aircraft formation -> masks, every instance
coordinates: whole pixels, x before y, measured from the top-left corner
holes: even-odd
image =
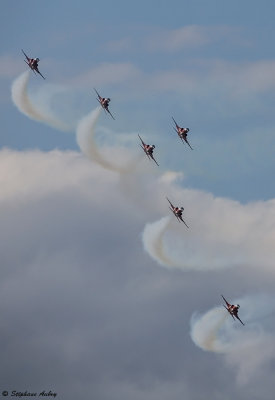
[[[232,317],[234,321],[236,319],[243,325],[245,325],[238,315],[240,305],[231,304],[221,295],[225,303],[223,306]],[[182,142],[187,144],[191,150],[193,150],[187,138],[187,135],[189,131],[189,128],[179,126],[173,117],[171,118],[174,122],[175,126],[173,127]],[[28,66],[35,74],[39,74],[44,80],[46,79],[41,73],[38,68],[39,58],[32,58],[28,57],[26,53],[21,49],[25,57],[24,61],[25,61]],[[159,165],[154,157],[153,152],[155,148],[155,145],[150,145],[145,143],[139,135],[138,136],[141,142],[140,146],[145,153],[149,160],[153,160],[158,167]],[[166,197],[166,198],[169,203],[169,208],[177,219],[178,221],[183,223],[188,229],[189,227],[183,219],[182,216],[184,209],[183,207],[178,207],[173,205],[171,201]],[[101,97],[97,90],[94,88],[97,96],[97,100],[105,112],[109,114],[114,121],[115,119],[109,109],[110,98]]]

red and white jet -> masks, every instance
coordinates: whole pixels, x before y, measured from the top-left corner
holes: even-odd
[[[241,325],[245,325],[241,320],[238,315],[238,311],[240,307],[240,305],[235,305],[228,303],[226,299],[221,295],[227,306],[223,305],[232,317],[234,320],[235,318],[237,319],[243,324]]]
[[[183,143],[183,140],[187,143],[189,147],[193,150],[193,149],[187,139],[187,133],[189,132],[189,128],[184,128],[179,126],[176,122],[172,116],[172,118],[176,126],[176,129],[174,126],[174,130],[175,130],[182,141]]]
[[[170,205],[170,209],[177,218],[179,223],[180,221],[183,222],[186,226],[188,229],[189,227],[184,220],[183,221],[182,215],[184,208],[182,207],[175,207],[167,197],[166,197]]]
[[[151,159],[159,166],[159,165],[155,159],[153,155],[153,152],[155,148],[155,145],[144,144],[146,143],[141,139],[140,135],[138,135],[142,143],[141,147],[144,151],[148,158]]]
[[[23,50],[21,49],[26,59],[27,60],[24,60],[32,71],[35,73],[39,74],[44,80],[45,78],[41,73],[38,68],[38,62],[40,61],[39,58],[29,58]]]
[[[105,98],[100,96],[96,89],[94,88],[95,91],[98,97],[97,99],[100,104],[104,110],[105,112],[109,113],[110,116],[115,120],[115,119],[109,110],[109,104],[111,100],[110,98]]]

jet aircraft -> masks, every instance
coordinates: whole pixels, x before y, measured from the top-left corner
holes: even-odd
[[[105,98],[100,96],[96,89],[94,88],[95,91],[98,97],[97,99],[100,104],[104,110],[105,112],[109,113],[110,116],[115,120],[114,116],[111,113],[109,109],[109,104],[111,100],[110,98]]]
[[[170,205],[170,209],[176,217],[178,220],[179,223],[180,221],[184,223],[188,229],[189,227],[184,220],[183,221],[182,215],[184,208],[182,207],[175,207],[167,197],[166,198],[168,201]]]
[[[142,145],[140,145],[143,150],[149,159],[152,159],[159,167],[159,165],[155,159],[153,155],[153,152],[155,148],[155,145],[144,144],[146,143],[141,139],[140,135],[138,135],[142,143]]]
[[[23,50],[21,49],[26,59],[24,60],[32,71],[35,73],[39,74],[44,80],[45,78],[41,73],[38,68],[38,62],[40,61],[39,58],[29,58]]]
[[[172,116],[172,118],[176,126],[174,129],[175,130],[182,141],[182,142],[185,141],[192,150],[194,150],[193,149],[187,139],[187,133],[189,132],[189,128],[184,128],[179,126],[176,122]]]
[[[221,295],[226,304],[227,305],[223,305],[225,308],[229,313],[232,317],[234,320],[235,318],[237,319],[243,324],[241,325],[245,325],[241,320],[238,315],[238,311],[240,307],[240,305],[235,305],[231,304],[225,299],[223,295]]]

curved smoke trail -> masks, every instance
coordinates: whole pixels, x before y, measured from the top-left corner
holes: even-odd
[[[193,315],[191,321],[191,335],[192,339],[197,346],[206,351],[221,352],[225,351],[223,346],[219,340],[218,335],[225,322],[229,315],[224,309],[220,308],[214,308],[202,316]]]
[[[146,250],[150,256],[163,265],[179,268],[183,270],[189,269],[198,270],[212,270],[240,266],[246,266],[250,268],[255,268],[260,265],[274,273],[274,262],[275,250],[274,246],[275,232],[274,218],[275,212],[275,200],[260,201],[243,205],[237,202],[224,198],[217,198],[204,192],[188,189],[182,189],[178,191],[177,197],[185,198],[185,204],[192,204],[192,215],[188,216],[187,222],[190,227],[189,231],[184,228],[183,224],[178,224],[174,217],[171,224],[163,224],[160,220],[146,226],[143,233],[143,238]],[[154,246],[147,244],[148,240],[154,243]],[[161,254],[155,249],[162,249]],[[164,262],[165,257],[170,262]],[[148,231],[152,234],[151,239]],[[188,219],[192,220],[191,224]]]
[[[163,237],[171,221],[171,217],[164,217],[157,222],[149,224],[146,224],[142,237],[144,247],[146,251],[150,254],[153,259],[163,266],[171,266],[171,267],[175,266],[173,262],[166,254],[165,249],[163,243]]]
[[[246,297],[233,301],[242,305],[242,318],[246,325],[242,326],[237,320],[233,321],[227,311],[222,308],[214,308],[202,315],[194,314],[191,319],[191,327],[190,334],[193,341],[197,346],[203,350],[223,354],[227,364],[237,368],[237,380],[239,384],[247,384],[251,378],[253,378],[260,373],[264,373],[264,367],[275,361],[275,347],[274,328],[275,298],[267,295],[255,295],[257,296]]]
[[[96,143],[94,139],[95,135],[95,126],[101,112],[102,111],[102,107],[98,107],[94,110],[93,110],[79,121],[76,132],[77,142],[81,150],[88,158],[102,166],[103,168],[124,174],[133,171],[136,165],[137,161],[135,160],[128,163],[124,166],[115,165],[105,158],[99,150]]]
[[[121,173],[129,173],[134,170],[137,163],[137,159],[129,162],[123,166],[115,165],[102,155],[98,148],[94,139],[95,130],[95,126],[102,108],[99,107],[81,119],[77,126],[77,141],[82,152],[89,158],[96,162],[103,167],[107,169]],[[25,115],[32,119],[49,125],[60,130],[65,131],[72,130],[69,126],[53,116],[49,110],[45,110],[45,106],[41,106],[43,111],[34,106],[28,94],[28,85],[31,72],[27,71],[23,73],[13,82],[11,90],[12,99],[17,108]],[[50,96],[46,93],[40,95],[45,101],[45,96]],[[46,97],[47,103],[49,103],[49,99]]]
[[[184,234],[176,230],[182,228],[182,227],[172,225],[176,222],[169,217],[164,217],[155,222],[146,224],[142,235],[143,244],[145,249],[153,259],[163,266],[169,268],[192,269],[197,270],[212,269],[216,267],[211,264],[202,264],[200,254],[194,249],[194,245],[191,238],[193,238],[192,233],[188,231],[188,235],[182,236]]]
[[[11,93],[12,99],[17,108],[24,114],[30,118],[37,121],[47,124],[53,127],[63,131],[68,131],[70,128],[65,124],[61,121],[54,117],[48,112],[38,110],[32,103],[28,94],[27,89],[30,77],[31,71],[26,71],[19,76],[12,84]]]

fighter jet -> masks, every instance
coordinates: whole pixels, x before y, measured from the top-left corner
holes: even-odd
[[[142,143],[142,145],[140,145],[143,150],[149,159],[152,159],[159,167],[159,165],[155,159],[153,155],[153,152],[155,148],[155,145],[144,144],[146,143],[141,139],[140,135],[138,135]]]
[[[94,88],[95,91],[98,97],[97,99],[100,104],[104,110],[105,112],[109,113],[110,116],[115,120],[115,119],[109,110],[109,104],[111,100],[110,98],[105,98],[100,96],[96,89]]]
[[[172,118],[175,124],[174,130],[175,130],[182,141],[182,142],[185,141],[192,150],[194,150],[193,149],[187,139],[187,133],[189,132],[189,128],[184,128],[179,126],[176,122],[172,116]]]
[[[243,324],[241,325],[245,325],[241,320],[238,315],[238,311],[240,307],[240,305],[235,305],[228,303],[226,299],[225,299],[222,294],[221,296],[227,305],[223,305],[225,308],[229,313],[232,317],[234,320],[235,318],[237,319]]]
[[[24,60],[32,71],[35,73],[39,74],[44,80],[45,78],[41,73],[38,68],[38,62],[40,61],[39,58],[29,58],[23,50],[21,49],[26,59]]]
[[[166,198],[168,201],[170,205],[170,209],[176,217],[178,220],[179,223],[180,221],[184,223],[188,229],[189,227],[185,222],[182,217],[182,215],[184,208],[182,207],[175,207],[167,197]]]

